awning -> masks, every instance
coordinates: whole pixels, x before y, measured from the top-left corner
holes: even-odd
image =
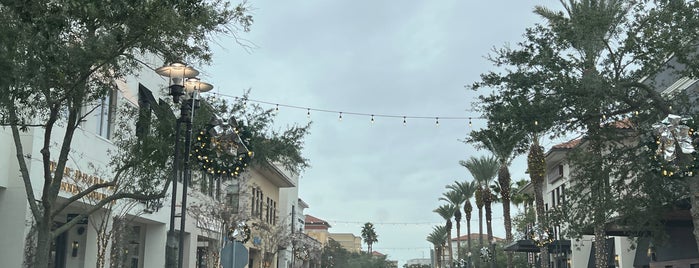
[[[504,247],[504,251],[521,252],[539,252],[540,248],[534,244],[533,240],[519,240],[509,244]],[[549,253],[558,253],[569,252],[571,247],[571,240],[556,240],[549,244],[548,247]]]

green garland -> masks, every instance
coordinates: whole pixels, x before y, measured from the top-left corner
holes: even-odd
[[[234,130],[236,135],[238,135],[243,144],[239,144],[238,142],[234,142],[233,146],[239,147],[244,146],[248,148],[248,152],[239,152],[233,155],[224,151],[225,142],[221,141],[220,137],[215,137],[210,134],[210,130],[215,126],[210,125],[198,132],[192,146],[193,155],[199,164],[201,170],[207,173],[235,177],[239,176],[248,166],[253,156],[253,152],[250,143],[251,134],[241,123],[239,128]]]

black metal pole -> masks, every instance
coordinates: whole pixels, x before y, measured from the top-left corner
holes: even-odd
[[[177,186],[180,176],[179,170],[180,146],[180,138],[181,122],[178,118],[176,121],[173,166],[172,191],[170,213],[170,224],[166,244],[166,267],[171,268],[175,267],[177,262],[175,251],[178,243],[175,231],[176,206],[177,196]]]
[[[191,146],[193,112],[195,107],[195,100],[191,98],[185,103],[183,103],[182,110],[181,119],[185,120],[186,125],[184,149],[182,191],[182,199],[180,221],[180,230],[178,254],[178,268],[183,268],[184,247],[185,225],[186,220],[187,198],[187,193],[191,176],[191,170],[189,165]]]

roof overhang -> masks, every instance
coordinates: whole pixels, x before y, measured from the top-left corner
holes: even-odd
[[[293,181],[286,175],[275,165],[266,161],[258,166],[258,170],[262,175],[276,186],[282,188],[287,188],[296,187]]]

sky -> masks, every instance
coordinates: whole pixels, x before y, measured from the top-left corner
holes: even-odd
[[[312,121],[310,134],[306,137],[303,153],[312,166],[301,174],[298,196],[311,206],[304,212],[331,223],[331,232],[359,234],[364,222],[373,222],[379,239],[373,248],[402,264],[413,258],[429,258],[431,246],[425,239],[435,225],[444,224],[444,220],[432,211],[442,203],[438,199],[454,181],[471,181],[472,177],[459,161],[488,154],[460,141],[471,131],[484,127],[487,123],[471,108],[480,93],[463,87],[478,80],[480,74],[496,68],[484,58],[494,49],[520,42],[525,29],[542,20],[532,12],[535,4],[561,10],[561,3],[555,0],[502,0],[480,1],[446,0],[434,1],[338,0],[268,1],[250,0],[254,22],[251,31],[239,36],[255,45],[253,49],[244,49],[230,36],[215,37],[213,65],[202,67],[202,78],[215,86],[214,91],[222,96],[240,96],[250,88],[249,99],[265,102],[260,104],[267,108],[280,107],[274,127],[280,129]],[[510,173],[515,180],[527,178],[525,155],[514,160]],[[504,237],[501,204],[494,204],[494,236]],[[543,142],[545,150],[562,141]],[[477,233],[477,216],[473,215],[472,232]],[[463,222],[462,235],[467,232]],[[402,116],[408,116],[404,125]]]

